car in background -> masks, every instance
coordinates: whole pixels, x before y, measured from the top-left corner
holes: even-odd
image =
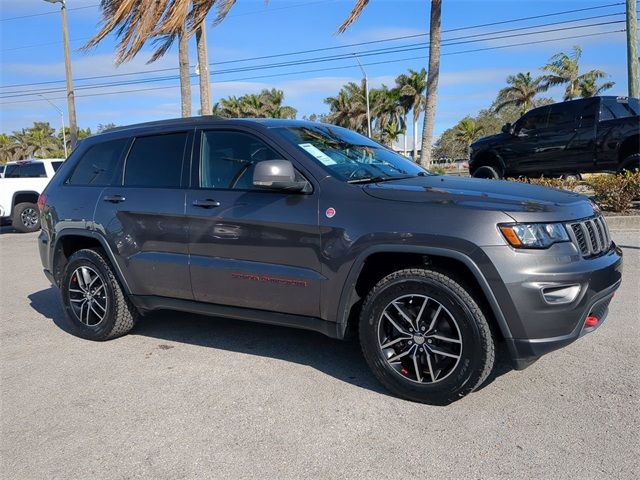
[[[20,161],[8,162],[4,167],[3,175],[0,181],[0,219],[2,223],[11,222],[16,230],[20,232],[33,232],[40,229],[40,218],[37,203],[39,196],[64,161],[63,159],[31,159]]]
[[[502,133],[482,138],[471,145],[469,168],[471,176],[482,178],[528,177],[553,177],[564,176],[579,177],[581,173],[594,172],[618,172],[640,169],[640,101],[636,98],[601,96],[568,101],[549,105],[530,110],[512,125],[508,123],[502,129]]]

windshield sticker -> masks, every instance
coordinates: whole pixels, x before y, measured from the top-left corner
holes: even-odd
[[[326,166],[335,165],[337,162],[313,145],[309,143],[298,144],[302,148],[317,159]]]

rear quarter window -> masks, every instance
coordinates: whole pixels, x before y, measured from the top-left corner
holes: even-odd
[[[123,138],[115,140],[108,141],[94,145],[85,152],[78,162],[74,170],[65,183],[69,185],[84,186],[105,186],[110,185],[114,177],[118,162],[127,143],[128,139]]]

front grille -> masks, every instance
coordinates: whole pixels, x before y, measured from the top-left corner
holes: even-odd
[[[593,257],[605,253],[610,249],[611,244],[611,240],[608,228],[603,217],[599,215],[594,217],[567,224],[567,230],[572,241],[576,246],[583,257]]]

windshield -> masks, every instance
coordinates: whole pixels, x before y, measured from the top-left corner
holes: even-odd
[[[306,125],[303,126],[279,127],[274,129],[279,135],[302,151],[330,171],[332,175],[339,179],[353,183],[364,183],[370,181],[382,181],[428,174],[425,170],[408,159],[399,155],[368,138],[344,128],[328,125]]]

